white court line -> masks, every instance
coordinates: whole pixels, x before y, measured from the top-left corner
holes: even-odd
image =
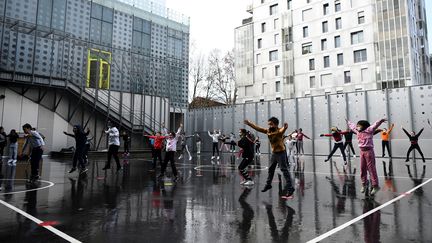
[[[419,185],[406,192],[395,198],[359,216],[335,228],[311,240],[307,242],[309,243],[313,243],[318,242],[325,239],[330,236],[340,231],[366,217],[380,210],[385,207],[390,205],[399,200],[410,194],[419,188],[423,186],[432,181],[432,178],[431,178]]]
[[[40,220],[25,212],[20,209],[17,208],[12,205],[7,203],[4,201],[0,199],[0,203],[9,208],[24,216],[29,219],[33,221],[40,226],[45,228],[62,238],[67,241],[75,243],[80,243],[80,241],[79,241],[51,226],[43,226],[39,225],[44,222]]]
[[[326,175],[337,175],[337,172],[332,173],[328,172],[319,172],[306,171],[302,172],[298,172],[300,173],[309,174]],[[396,176],[392,176],[389,178],[396,179],[411,179],[410,177]],[[342,174],[342,173],[339,175],[344,176],[355,176],[360,174]],[[386,176],[379,175],[378,177],[381,178],[385,178]],[[289,171],[292,172],[292,173],[297,171]],[[428,178],[423,178],[426,179],[430,179]]]
[[[6,195],[22,193],[28,192],[41,190],[46,189],[55,185],[54,184],[53,182],[42,180],[38,180],[41,182],[47,183],[48,185],[44,187],[37,188],[20,191],[9,192],[1,193],[0,194],[1,195]],[[0,179],[0,181],[6,181],[4,180],[11,181],[9,180],[20,181],[26,181],[26,179]]]

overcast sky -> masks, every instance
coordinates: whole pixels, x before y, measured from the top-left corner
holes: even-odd
[[[241,20],[250,16],[252,16],[246,12],[246,6],[251,0],[166,0],[166,4],[167,8],[173,9],[190,17],[191,39],[191,43],[195,42],[196,47],[205,54],[216,48],[225,51],[234,49],[234,28],[241,25]]]
[[[191,17],[191,43],[194,42],[198,50],[205,54],[216,48],[220,49],[224,51],[233,49],[234,45],[234,28],[241,25],[241,20],[250,16],[246,11],[246,7],[252,0],[166,0],[166,6],[184,14]],[[425,0],[426,4],[426,13],[429,13],[428,18],[429,38],[429,50],[432,54],[432,0]]]

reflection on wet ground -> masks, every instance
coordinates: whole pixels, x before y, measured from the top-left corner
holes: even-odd
[[[292,179],[296,189],[293,200],[282,200],[284,179],[278,169],[273,181],[273,189],[265,193],[261,193],[267,175],[268,155],[262,155],[255,160],[249,171],[256,183],[253,187],[240,186],[240,178],[236,168],[240,161],[226,153],[219,162],[205,154],[199,157],[195,156],[192,161],[184,160],[177,163],[182,178],[174,183],[169,174],[161,180],[156,179],[156,174],[148,171],[151,165],[147,157],[125,161],[124,170],[118,173],[101,171],[105,161],[94,160],[90,162],[89,171],[82,175],[67,173],[71,162],[45,159],[42,168],[42,181],[37,185],[25,183],[26,163],[20,163],[15,167],[2,163],[0,174],[0,199],[49,224],[74,238],[84,242],[286,242],[305,242],[325,233],[427,181],[431,176],[431,166],[423,163],[406,162],[399,160],[377,159],[377,166],[381,190],[373,199],[367,199],[360,193],[359,160],[355,158],[345,167],[340,158],[324,164],[322,157],[290,157]],[[415,192],[326,238],[323,242],[432,242],[432,184],[426,184]],[[60,237],[7,207],[0,205],[0,242],[64,242]]]

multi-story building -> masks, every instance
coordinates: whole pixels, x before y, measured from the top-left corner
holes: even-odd
[[[189,18],[165,8],[163,0],[157,2],[128,0],[0,0],[0,92],[6,92],[6,109],[17,103],[12,101],[16,95],[25,96],[57,114],[68,123],[93,123],[95,117],[87,118],[87,111],[92,116],[97,109],[99,117],[94,123],[94,130],[108,119],[113,119],[121,127],[141,135],[143,129],[147,131],[160,129],[161,123],[178,119],[187,109],[189,44]],[[7,110],[0,109],[1,122],[7,129],[12,128],[19,129],[19,123],[30,120],[34,125],[38,125],[40,120],[46,118],[35,110],[26,115],[34,117],[30,119],[19,117],[26,112],[13,112],[17,117],[1,115]],[[31,95],[27,92],[12,93],[8,88],[19,87],[28,90],[35,89],[36,94]],[[22,104],[15,109],[24,109]],[[68,104],[61,104],[69,99]],[[65,111],[58,111],[62,106]]]
[[[429,63],[426,16],[424,1],[400,0],[367,0],[363,1],[341,0],[302,0],[298,1],[286,0],[253,0],[252,5],[247,6],[247,11],[253,15],[235,30],[236,40],[235,47],[237,84],[239,88],[239,102],[267,100],[360,90],[379,89],[431,83],[431,71],[427,63]]]

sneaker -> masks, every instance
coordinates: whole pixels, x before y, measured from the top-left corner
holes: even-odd
[[[262,190],[262,192],[265,192],[271,189],[273,187],[270,185],[266,185]]]
[[[190,162],[192,160],[192,156],[190,156],[189,159]]]
[[[361,193],[365,193],[366,187],[367,186],[363,185],[362,186],[360,190]]]
[[[221,159],[219,158],[221,157],[217,156],[217,160]]]
[[[12,166],[16,166],[17,160],[13,160],[12,162]]]
[[[254,185],[254,181],[251,180],[247,180],[244,184],[244,186],[250,186]]]
[[[286,195],[282,196],[282,198],[287,199],[292,199],[294,198],[293,194],[295,190],[296,189],[292,188],[290,190],[289,188]]]
[[[344,161],[344,165],[346,166],[347,165],[347,161]]]
[[[324,159],[324,162],[328,162],[329,160],[330,159],[326,159],[325,161]]]
[[[212,156],[211,159],[214,159],[215,157],[216,156]]]
[[[370,193],[371,196],[374,196],[380,189],[380,187],[378,186],[374,186],[376,187],[373,187]]]
[[[117,167],[117,172],[121,171],[123,168],[124,167]]]
[[[243,185],[248,181],[244,180],[240,182],[240,185]]]
[[[356,158],[356,156],[357,155],[353,154],[353,158]]]
[[[183,155],[180,155],[178,159],[179,159],[179,160],[183,158]]]
[[[70,173],[72,173],[77,170],[76,169],[74,166],[69,172]]]
[[[86,173],[88,170],[87,168],[83,168],[82,170],[81,168],[80,174]]]
[[[102,170],[106,170],[110,169],[110,166],[104,166],[106,167],[102,168]]]
[[[406,159],[405,162],[409,162],[409,159]]]
[[[385,155],[385,154],[383,154],[382,156],[384,159]]]
[[[258,153],[258,155],[261,155],[261,153]]]

